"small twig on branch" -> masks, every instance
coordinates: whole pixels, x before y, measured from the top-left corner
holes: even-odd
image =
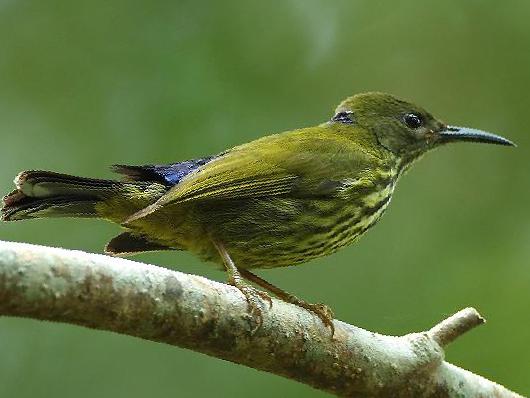
[[[76,251],[0,241],[0,315],[26,317],[69,323],[116,332],[186,348],[293,379],[340,396],[373,397],[521,397],[500,385],[445,362],[442,347],[484,321],[475,310],[468,308],[443,321],[428,331],[397,337],[373,333],[335,320],[335,337],[331,339],[329,331],[316,316],[298,307],[276,300],[270,310],[264,309],[262,326],[254,335],[249,332],[252,328],[244,296],[233,287],[203,278],[132,261]]]
[[[465,308],[431,328],[428,333],[434,341],[435,341],[442,347],[450,343],[463,334],[475,327],[485,323],[485,319],[473,308]]]

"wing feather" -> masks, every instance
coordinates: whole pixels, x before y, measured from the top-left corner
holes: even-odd
[[[331,187],[336,186],[332,184],[322,184],[331,178],[338,179],[354,176],[365,169],[368,161],[373,161],[374,156],[351,147],[345,150],[345,146],[352,142],[339,135],[319,134],[309,135],[303,129],[266,137],[235,148],[215,158],[205,165],[189,174],[173,187],[156,202],[131,216],[125,223],[126,224],[143,217],[169,204],[193,201],[216,200],[233,200],[284,195],[308,196],[323,195],[321,187],[325,185]],[[337,191],[341,184],[336,184]],[[334,193],[329,190],[326,194]]]

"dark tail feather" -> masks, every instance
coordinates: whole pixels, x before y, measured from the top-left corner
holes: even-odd
[[[176,250],[174,249],[148,240],[148,238],[142,235],[136,235],[129,232],[123,232],[109,241],[105,248],[105,253],[116,256],[124,256],[144,252],[168,250]]]
[[[97,217],[96,203],[111,197],[123,184],[116,181],[78,177],[46,171],[24,171],[15,178],[15,182],[17,189],[3,198],[3,206],[1,210],[1,218],[5,221],[13,221],[33,218],[54,217],[82,217],[86,218]]]

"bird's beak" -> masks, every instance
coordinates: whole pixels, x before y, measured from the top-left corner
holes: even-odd
[[[498,135],[480,130],[470,128],[453,126],[447,126],[439,132],[439,142],[442,143],[457,142],[464,141],[477,142],[501,145],[510,146],[516,146],[513,142]]]

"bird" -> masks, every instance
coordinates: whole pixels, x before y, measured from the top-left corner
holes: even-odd
[[[318,125],[269,135],[210,156],[163,165],[114,165],[112,170],[121,175],[121,179],[97,179],[39,170],[22,171],[15,178],[16,189],[3,198],[1,220],[9,221],[54,217],[100,218],[122,225],[123,231],[107,243],[104,252],[115,257],[162,250],[186,250],[226,271],[229,284],[235,286],[244,296],[254,323],[253,332],[263,323],[264,302],[272,304],[271,293],[280,299],[308,310],[319,318],[334,334],[333,311],[326,305],[309,303],[271,284],[256,274],[255,269],[293,266],[332,253],[355,242],[381,218],[390,203],[397,181],[425,153],[449,143],[470,142],[515,146],[512,141],[485,131],[446,124],[421,107],[386,93],[368,92],[348,97],[339,104],[330,119]]]

